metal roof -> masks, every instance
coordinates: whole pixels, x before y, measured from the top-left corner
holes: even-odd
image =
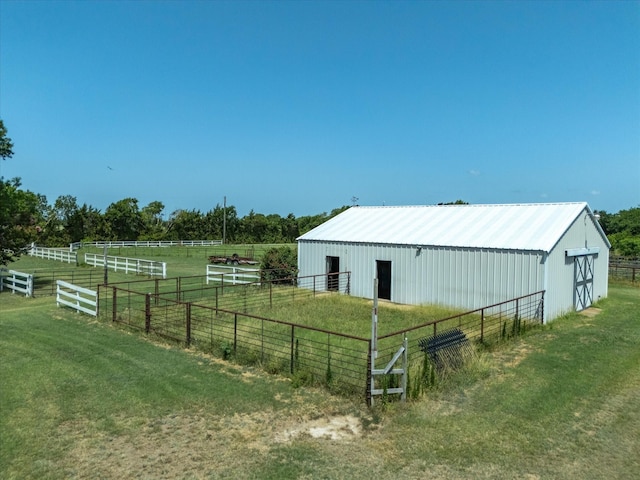
[[[606,237],[593,215],[586,202],[571,203],[479,205],[398,206],[352,207],[301,236],[297,240],[428,246],[444,246],[474,248],[529,250],[549,252],[585,208],[606,242]]]

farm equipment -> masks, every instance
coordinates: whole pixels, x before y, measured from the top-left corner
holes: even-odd
[[[236,252],[231,256],[209,256],[209,262],[213,264],[241,265],[255,265],[259,263],[252,258],[246,257],[240,257]]]

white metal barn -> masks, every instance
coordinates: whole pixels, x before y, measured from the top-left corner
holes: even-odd
[[[374,278],[378,277],[378,296],[396,303],[411,304],[439,304],[472,310],[540,291],[545,290],[545,322],[573,309],[583,310],[608,293],[608,265],[610,244],[589,206],[585,202],[537,204],[352,207],[298,238],[298,264],[300,276],[350,271],[350,294],[373,299]],[[332,289],[330,281],[323,288]]]

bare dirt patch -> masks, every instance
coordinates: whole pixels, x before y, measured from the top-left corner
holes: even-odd
[[[350,415],[341,415],[343,416],[326,417],[305,421],[290,428],[288,428],[276,435],[275,440],[278,442],[287,442],[299,437],[305,436],[309,436],[313,438],[323,438],[333,440],[346,440],[360,437],[362,433],[362,426],[359,419]]]
[[[245,414],[218,416],[210,412],[188,413],[184,412],[150,420],[126,418],[115,419],[117,434],[96,430],[95,426],[86,421],[65,423],[59,427],[59,434],[73,442],[63,465],[71,478],[93,478],[95,472],[100,472],[100,478],[209,478],[212,473],[221,476],[241,477],[266,460],[275,446],[297,440],[314,439],[321,442],[327,440],[342,442],[360,438],[363,431],[361,420],[353,415],[328,415],[313,419],[304,418],[294,411],[276,413],[272,411],[265,411]]]
[[[590,307],[586,309],[585,309],[578,313],[589,318],[592,318],[599,314],[602,310],[598,308],[594,307]]]

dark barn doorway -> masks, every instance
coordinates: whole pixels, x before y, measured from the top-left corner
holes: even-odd
[[[327,291],[339,291],[339,278],[340,266],[339,257],[328,256],[326,257],[327,285]]]
[[[378,298],[382,299],[391,300],[391,261],[384,261],[376,260],[377,267],[378,289]]]

